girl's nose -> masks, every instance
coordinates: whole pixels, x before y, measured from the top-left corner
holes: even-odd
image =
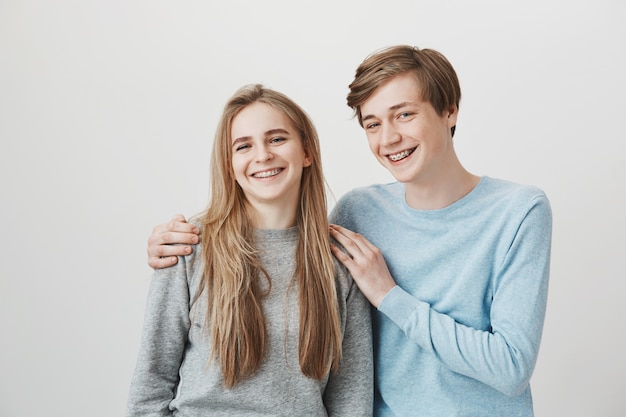
[[[257,146],[257,151],[256,158],[257,162],[263,162],[271,159],[273,156],[268,146],[259,146],[258,148]]]

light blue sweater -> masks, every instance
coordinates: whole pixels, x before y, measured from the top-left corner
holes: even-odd
[[[342,197],[331,214],[331,221],[362,234],[381,250],[397,286],[388,293],[373,316],[375,359],[375,416],[481,416],[513,417],[534,415],[529,382],[537,359],[546,308],[550,257],[552,217],[548,199],[541,190],[483,176],[475,189],[462,199],[445,208],[436,210],[414,210],[405,203],[403,183],[376,185],[354,190]]]

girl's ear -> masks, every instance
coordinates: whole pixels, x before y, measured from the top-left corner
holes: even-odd
[[[303,167],[308,167],[312,165],[312,160],[309,155],[305,152],[305,157],[303,161]]]

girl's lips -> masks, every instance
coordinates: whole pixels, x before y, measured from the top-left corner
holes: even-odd
[[[274,168],[276,169],[272,169],[253,173],[251,176],[255,178],[268,178],[276,175],[282,172],[283,168]]]

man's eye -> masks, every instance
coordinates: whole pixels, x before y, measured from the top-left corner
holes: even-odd
[[[399,118],[406,118],[412,115],[410,114],[412,113],[405,112],[400,114],[399,113]]]
[[[377,127],[381,124],[377,122],[373,122],[375,123],[371,123],[366,125],[366,129],[372,129]]]

